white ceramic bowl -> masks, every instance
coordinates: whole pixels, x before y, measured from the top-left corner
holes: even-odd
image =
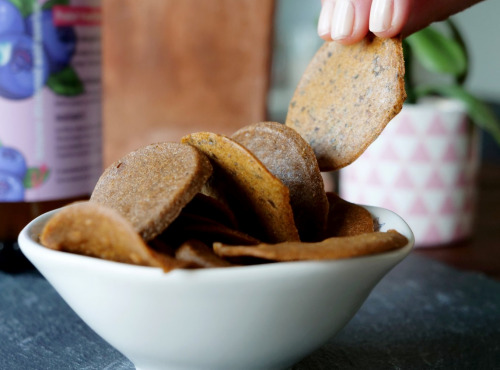
[[[283,369],[297,362],[321,346],[334,335],[354,316],[373,288],[387,272],[408,255],[414,243],[412,231],[400,217],[388,210],[372,207],[366,207],[380,222],[381,230],[396,229],[408,238],[409,243],[401,249],[377,255],[333,261],[313,261],[278,263],[243,267],[197,270],[177,270],[167,274],[156,268],[135,266],[50,250],[40,245],[37,240],[40,230],[54,211],[40,216],[24,228],[19,237],[19,243],[23,252],[53,286],[74,311],[99,335],[130,359],[138,369]]]

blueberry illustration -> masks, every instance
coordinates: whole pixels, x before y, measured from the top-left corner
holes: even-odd
[[[13,148],[2,146],[0,149],[0,173],[9,174],[17,177],[21,180],[23,179],[27,171],[27,167],[25,159],[23,155],[17,150]]]
[[[30,36],[17,34],[19,35],[8,35],[0,36],[0,96],[11,99],[23,99],[32,96],[35,92],[35,79],[38,79],[37,83],[41,86],[45,84],[49,74],[47,58],[43,49],[41,55],[41,64],[36,71],[40,73],[35,75],[35,64],[33,49],[33,42]]]
[[[21,180],[15,176],[1,172],[0,173],[0,201],[15,202],[24,200],[24,188],[23,184]]]
[[[71,59],[75,52],[76,48],[77,37],[74,28],[69,26],[61,27],[55,26],[53,19],[53,14],[51,10],[43,10],[41,16],[42,35],[43,44],[49,60],[51,73],[59,71],[64,68],[70,63]],[[33,31],[33,16],[27,17],[26,25],[28,34],[32,35]]]
[[[11,3],[10,1],[6,0],[0,0],[0,35],[13,34],[20,34],[25,33],[25,26],[24,21],[20,12],[18,8]]]

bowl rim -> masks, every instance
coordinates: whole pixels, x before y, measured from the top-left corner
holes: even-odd
[[[35,218],[23,228],[18,237],[18,244],[23,253],[37,268],[37,259],[48,259],[54,264],[73,264],[94,269],[105,270],[110,273],[117,273],[136,274],[146,277],[156,277],[160,275],[168,279],[188,277],[191,279],[197,277],[204,279],[210,277],[217,277],[221,274],[225,275],[238,274],[255,274],[256,272],[273,270],[277,272],[282,269],[327,266],[345,265],[378,259],[387,258],[395,261],[394,265],[406,257],[414,247],[415,240],[413,232],[405,221],[394,212],[384,208],[375,206],[361,205],[370,212],[376,220],[384,216],[396,218],[398,226],[397,231],[408,239],[408,243],[401,248],[385,252],[375,254],[331,260],[317,260],[274,262],[254,265],[236,266],[229,268],[181,269],[176,269],[166,273],[159,267],[142,266],[106,260],[94,257],[53,250],[45,247],[36,240],[44,225],[60,208],[45,213]],[[386,230],[396,228],[391,225],[387,227],[382,223],[381,227]]]

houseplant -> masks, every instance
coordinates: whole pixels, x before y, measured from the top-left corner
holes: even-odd
[[[429,26],[404,40],[405,66],[405,81],[408,98],[401,112],[389,124],[377,140],[351,165],[341,170],[339,184],[341,196],[350,201],[381,206],[392,210],[401,215],[411,226],[415,234],[417,247],[425,247],[446,245],[471,236],[473,229],[475,205],[477,172],[479,165],[480,129],[485,130],[500,144],[500,124],[488,106],[468,92],[464,85],[468,76],[469,58],[465,43],[456,25],[450,20],[435,26]]]

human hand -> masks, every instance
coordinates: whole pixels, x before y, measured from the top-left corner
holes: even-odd
[[[405,37],[425,27],[433,22],[444,20],[450,16],[463,10],[483,0],[321,0],[322,4],[318,25],[318,33],[320,37],[327,41],[333,40],[343,44],[352,44],[361,40],[369,31],[380,37],[393,37],[399,34]]]

